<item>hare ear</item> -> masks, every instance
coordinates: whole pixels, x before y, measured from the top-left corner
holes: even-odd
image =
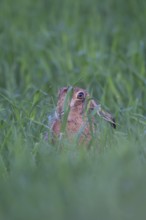
[[[59,88],[58,94],[58,98],[64,93],[66,93],[68,89],[68,87],[64,87],[60,89]]]

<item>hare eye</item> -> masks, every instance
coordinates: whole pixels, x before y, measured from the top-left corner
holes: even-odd
[[[84,93],[83,92],[79,92],[77,95],[77,98],[80,99],[84,99]]]

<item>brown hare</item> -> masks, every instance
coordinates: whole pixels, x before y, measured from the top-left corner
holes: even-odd
[[[64,87],[59,90],[58,95],[58,100],[54,116],[51,121],[51,123],[50,127],[54,137],[55,136],[59,137],[63,134],[66,133],[69,138],[75,136],[73,135],[78,135],[79,139],[84,142],[89,143],[95,130],[95,123],[96,123],[95,119],[96,115],[97,115],[107,121],[111,124],[113,128],[116,128],[116,125],[115,120],[111,114],[102,110],[100,104],[99,104],[89,95],[87,91],[81,88],[75,87]]]

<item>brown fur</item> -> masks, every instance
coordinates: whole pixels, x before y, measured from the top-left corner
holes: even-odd
[[[91,98],[87,91],[81,88],[76,87],[72,89],[72,94],[71,98],[67,104],[67,110],[69,110],[68,117],[67,117],[65,133],[66,133],[68,137],[71,137],[79,133],[81,133],[80,138],[81,142],[83,140],[88,143],[91,139],[92,135],[91,134],[93,130],[94,132],[95,126],[94,127],[95,119],[95,115],[91,117],[90,122],[88,117],[89,113],[93,111],[97,106],[97,103],[92,99]],[[52,129],[52,133],[56,136],[59,136],[62,131],[61,132],[62,118],[63,120],[64,105],[66,98],[67,93],[69,88],[68,87],[64,87],[59,90],[58,96],[58,100],[56,110],[56,114],[57,116],[53,121],[51,129]],[[108,118],[115,124],[113,117],[108,113],[104,112],[104,113]],[[83,95],[82,99],[78,95]]]

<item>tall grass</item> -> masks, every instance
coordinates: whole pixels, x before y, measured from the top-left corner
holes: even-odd
[[[106,0],[98,1],[94,0],[88,1],[58,0],[24,0],[0,0],[0,7],[0,130],[0,219],[4,220],[31,219],[106,219],[110,220],[125,219],[146,219],[145,207],[146,201],[146,192],[145,188],[146,182],[146,100],[146,30],[145,26],[146,14],[146,2],[142,0]],[[47,118],[54,110],[57,99],[57,89],[67,85],[79,86],[88,89],[95,99],[99,100],[104,108],[110,111],[116,116],[117,128],[114,132],[109,125],[100,120],[99,132],[90,149],[69,143],[65,138],[60,143],[52,144],[49,131]],[[45,132],[49,133],[48,141],[43,140]]]

